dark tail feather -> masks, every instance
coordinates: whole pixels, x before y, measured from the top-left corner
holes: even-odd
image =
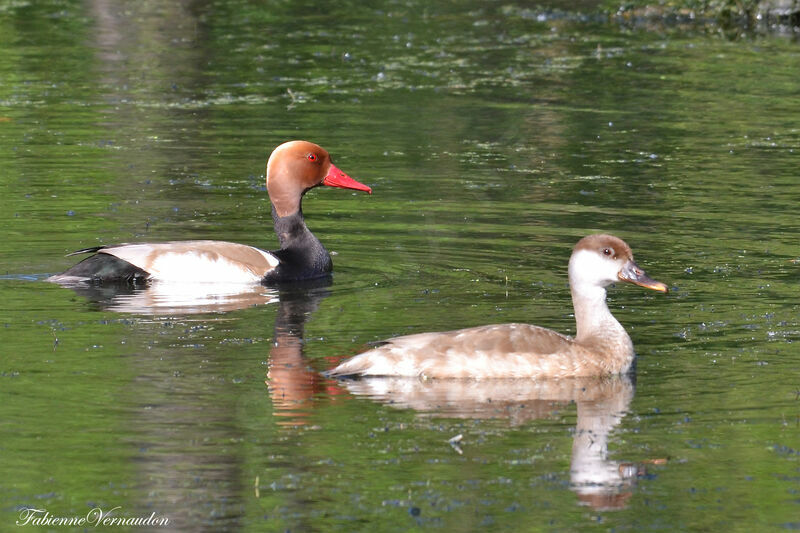
[[[95,253],[107,247],[106,245],[102,245],[100,246],[92,247],[79,250],[70,253],[65,256],[66,257],[82,254],[89,253]]]
[[[54,276],[49,280],[57,282],[61,281],[70,282],[82,280],[92,282],[98,282],[138,284],[144,283],[151,276],[148,272],[126,261],[106,253],[98,253],[85,259],[61,274]],[[79,253],[88,251],[74,252]]]

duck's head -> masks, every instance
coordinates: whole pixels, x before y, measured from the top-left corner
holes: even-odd
[[[371,188],[351,178],[332,163],[329,153],[321,147],[311,142],[298,140],[284,143],[275,148],[268,160],[266,168],[266,183],[268,194],[278,216],[282,217],[298,212],[303,194],[311,188],[321,185],[365,191],[371,194]]]
[[[569,278],[573,287],[580,286],[588,286],[603,287],[619,281],[627,282],[661,292],[667,292],[668,288],[665,284],[652,279],[635,263],[631,249],[623,240],[609,234],[595,234],[582,238],[574,247],[569,264]]]

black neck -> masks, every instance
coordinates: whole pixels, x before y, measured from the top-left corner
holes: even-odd
[[[332,270],[332,262],[329,254],[322,244],[312,233],[305,224],[301,209],[294,213],[283,217],[278,216],[273,206],[272,211],[275,231],[280,244],[280,249],[271,253],[279,259],[280,265],[266,275],[263,281],[267,283],[272,282],[291,281],[316,278],[328,275]]]

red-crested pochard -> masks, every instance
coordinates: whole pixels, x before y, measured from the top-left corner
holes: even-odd
[[[301,203],[303,195],[312,188],[321,185],[371,192],[371,188],[351,178],[332,163],[328,152],[316,144],[300,140],[287,142],[275,148],[268,160],[266,168],[266,186],[272,206],[272,218],[281,249],[272,252],[242,244],[210,240],[110,245],[84,249],[70,254],[90,253],[94,254],[63,273],[49,277],[49,281],[67,283],[83,281],[140,283],[146,281],[235,283],[260,283],[267,284],[316,278],[328,275],[332,270],[332,263],[329,253],[304,223]]]
[[[328,372],[328,376],[400,376],[430,378],[558,378],[623,374],[630,369],[635,357],[632,341],[622,326],[611,314],[606,303],[606,286],[618,281],[628,282],[661,292],[667,292],[667,286],[648,277],[634,261],[630,247],[622,240],[611,235],[597,234],[582,238],[574,248],[569,263],[569,279],[577,328],[574,338],[543,328],[526,324],[511,324],[489,325],[447,332],[414,334],[388,340],[378,347],[350,358]]]

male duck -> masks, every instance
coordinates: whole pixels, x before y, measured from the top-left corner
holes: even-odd
[[[47,280],[60,283],[71,283],[83,281],[140,283],[147,281],[237,283],[260,283],[267,284],[316,278],[328,275],[332,270],[332,263],[329,253],[305,224],[301,205],[302,196],[310,189],[322,185],[371,192],[370,188],[349,177],[332,163],[328,152],[316,144],[300,140],[283,143],[273,151],[266,165],[266,186],[271,203],[274,226],[281,248],[272,252],[246,245],[228,242],[207,240],[110,245],[84,249],[70,254],[90,253],[94,254],[61,274],[52,276]]]

